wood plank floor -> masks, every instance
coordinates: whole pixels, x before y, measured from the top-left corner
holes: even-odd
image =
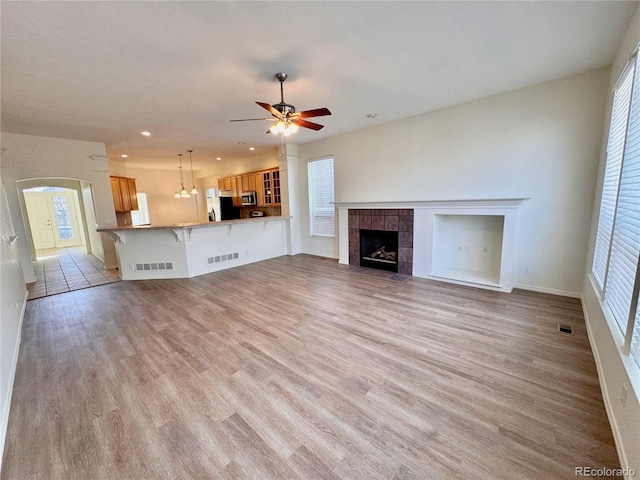
[[[505,294],[412,278],[402,281],[383,278],[325,259],[301,255],[275,259],[191,279],[124,282],[28,301],[1,479],[396,479],[570,479],[576,466],[619,468],[578,300],[521,291]],[[575,335],[556,333],[556,322],[573,324]]]

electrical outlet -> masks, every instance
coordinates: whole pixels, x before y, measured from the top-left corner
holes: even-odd
[[[620,399],[622,407],[624,408],[626,407],[626,403],[628,391],[628,389],[627,385],[623,383],[622,386]]]
[[[531,271],[530,267],[526,266],[525,266],[523,270],[524,274],[528,275],[532,272]]]
[[[486,245],[483,250],[483,252],[486,253],[484,254],[489,253],[489,249]]]
[[[106,219],[105,222],[106,225],[111,225],[112,223],[113,222],[109,219]]]

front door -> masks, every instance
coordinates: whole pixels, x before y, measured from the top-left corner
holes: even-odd
[[[25,201],[35,250],[39,249],[54,248],[55,244],[54,232],[49,209],[47,196],[36,194],[25,194]]]
[[[50,201],[49,205],[53,217],[55,221],[54,232],[54,238],[56,247],[63,247],[78,246],[82,244],[82,240],[77,219],[77,213],[75,198],[76,192],[66,188],[63,192],[50,193]]]

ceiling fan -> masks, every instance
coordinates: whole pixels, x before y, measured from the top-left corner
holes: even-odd
[[[282,72],[275,75],[276,79],[280,82],[281,102],[272,105],[262,102],[255,102],[260,106],[272,114],[272,118],[259,118],[230,120],[230,122],[265,120],[277,122],[266,132],[275,134],[281,133],[287,137],[299,129],[298,127],[308,128],[316,131],[322,129],[323,125],[311,122],[303,119],[307,118],[331,115],[331,112],[326,108],[321,108],[299,112],[296,112],[294,106],[284,102],[283,89],[283,82],[288,78],[287,74]]]

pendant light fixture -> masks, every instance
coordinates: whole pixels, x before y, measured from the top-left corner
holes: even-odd
[[[198,192],[195,186],[193,169],[192,158],[191,153],[192,155],[192,150],[188,150],[190,159],[190,163],[192,180],[192,186],[191,195],[196,195],[199,193]]]
[[[178,154],[179,160],[179,166],[180,176],[181,188],[180,192],[176,192],[174,196],[176,197],[174,198],[188,198],[191,196],[186,190],[184,186],[183,180],[182,161],[182,154]]]

